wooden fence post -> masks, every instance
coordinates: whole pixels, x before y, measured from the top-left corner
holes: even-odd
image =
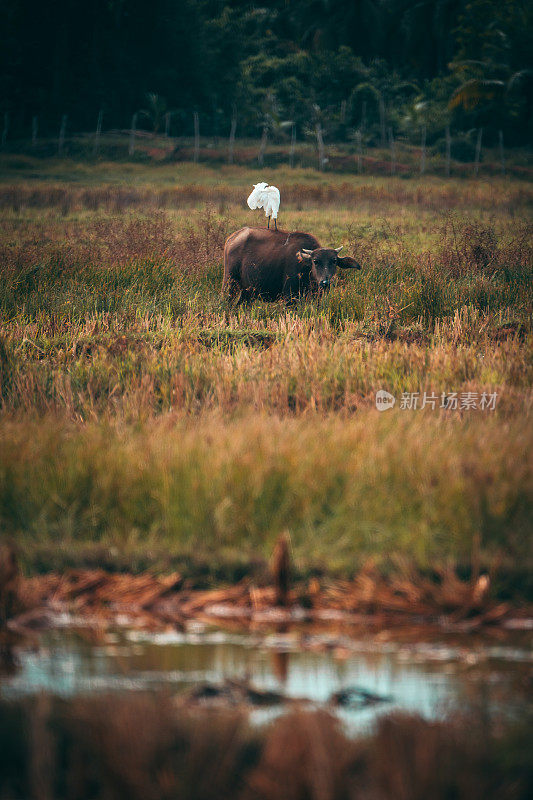
[[[58,141],[58,155],[62,155],[65,141],[66,133],[67,119],[67,115],[63,114],[62,116],[59,134]]]
[[[4,114],[3,123],[3,130],[2,134],[1,143],[2,148],[4,148],[6,144],[9,130],[9,112],[6,111]]]
[[[421,149],[420,173],[424,174],[426,170],[426,136],[427,132],[426,128],[426,124],[424,123],[422,128]]]
[[[450,178],[451,170],[451,139],[450,128],[448,124],[445,129],[446,143],[446,164],[445,168],[446,176]]]
[[[199,161],[200,138],[199,117],[198,110],[194,110],[194,149],[193,160],[195,164]]]
[[[232,110],[232,115],[230,132],[228,150],[228,163],[233,165],[234,161],[234,149],[236,132],[237,124],[237,116],[236,107],[234,104]]]
[[[103,109],[100,109],[98,116],[94,142],[94,155],[96,156],[98,152],[99,146],[102,127],[103,117]]]
[[[279,536],[274,549],[271,565],[273,579],[275,591],[276,605],[281,606],[288,606],[290,601],[291,566],[290,555],[290,540],[288,532],[284,532]]]
[[[291,138],[291,142],[289,158],[289,165],[291,169],[294,168],[295,144],[296,146],[296,127],[294,123],[292,125]]]
[[[218,115],[218,111],[216,107],[216,102],[213,105],[212,117],[213,121],[213,146],[218,148],[219,140],[219,130]]]
[[[357,169],[359,175],[362,171],[362,133],[359,128],[356,133],[357,151]]]
[[[324,170],[326,161],[325,156],[325,151],[323,139],[323,134],[321,125],[320,120],[317,119],[316,124],[316,133],[318,153],[319,168],[320,172]]]
[[[506,173],[504,146],[503,132],[500,128],[499,133],[499,150],[502,174],[505,175]]]
[[[396,171],[396,147],[392,127],[389,127],[389,138],[390,152],[391,168],[390,166],[391,175],[394,175]]]
[[[258,156],[258,163],[261,168],[264,164],[264,159],[268,138],[268,125],[265,120],[263,127]]]
[[[385,109],[385,105],[383,99],[380,94],[379,101],[380,128],[381,130],[381,146],[386,148],[386,128]]]
[[[136,111],[132,116],[130,132],[129,146],[128,151],[129,155],[133,157],[135,150],[135,139],[137,123],[138,115]]]
[[[38,117],[33,115],[32,120],[32,148],[35,148],[37,144],[38,128]]]
[[[481,152],[482,142],[483,129],[484,128],[480,127],[478,133],[476,144],[475,155],[475,159],[474,172],[477,177],[479,173],[479,168]]]

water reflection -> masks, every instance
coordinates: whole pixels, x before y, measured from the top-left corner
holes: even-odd
[[[501,645],[468,651],[441,643],[398,644],[369,641],[331,643],[326,636],[306,643],[307,649],[301,649],[301,636],[283,628],[266,635],[196,629],[186,631],[150,632],[131,630],[120,630],[105,634],[96,642],[69,629],[52,631],[44,635],[40,649],[21,653],[19,672],[1,679],[0,692],[6,697],[46,690],[66,696],[92,691],[133,690],[166,686],[177,692],[199,682],[219,683],[235,678],[251,682],[257,689],[282,691],[288,698],[305,698],[313,704],[327,703],[333,693],[352,687],[393,699],[386,703],[341,710],[341,716],[361,724],[374,720],[377,714],[395,709],[417,712],[427,717],[438,717],[455,708],[480,701],[483,692],[489,705],[509,704],[509,696],[519,705],[531,679],[531,653],[524,649],[512,649]]]

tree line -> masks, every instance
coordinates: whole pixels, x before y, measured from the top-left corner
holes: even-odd
[[[452,126],[458,145],[483,127],[484,143],[496,145],[502,135],[507,145],[530,145],[533,138],[533,5],[527,0],[275,0],[265,4],[234,0],[97,0],[75,4],[69,0],[4,0],[0,7],[0,111],[3,116],[3,138],[56,134],[66,120],[73,130],[94,130],[96,118],[106,128],[130,128],[133,115],[137,126],[167,134],[193,136],[195,125],[210,136],[248,136],[268,140],[310,136],[331,141],[355,140],[366,146],[387,145],[396,137],[420,141],[421,131],[431,144]]]

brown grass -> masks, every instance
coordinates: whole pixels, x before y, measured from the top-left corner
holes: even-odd
[[[403,205],[443,211],[461,208],[501,209],[511,212],[532,203],[533,195],[528,184],[520,185],[497,179],[492,183],[459,181],[443,182],[437,179],[423,182],[402,180],[395,178],[381,180],[355,178],[349,181],[308,174],[306,182],[294,182],[289,173],[280,176],[283,183],[283,205],[300,209],[339,205],[354,208],[371,206]],[[232,206],[242,207],[250,181],[245,174],[242,180],[231,184],[225,181],[214,185],[196,183],[192,180],[177,186],[118,186],[109,184],[101,186],[79,186],[64,184],[13,184],[0,186],[0,208],[21,212],[30,209],[58,209],[63,216],[83,210],[120,213],[126,210],[173,209],[196,207],[202,203],[210,203],[222,209]]]
[[[38,700],[0,703],[0,791],[12,800],[30,797],[45,800],[84,800],[95,796],[114,800],[165,800],[176,797],[196,800],[377,800],[526,800],[533,789],[533,778],[527,726],[503,727],[488,723],[482,712],[447,722],[428,722],[416,716],[396,715],[382,717],[374,734],[363,740],[349,740],[336,720],[324,712],[295,711],[279,719],[264,730],[251,730],[240,712],[176,712],[169,696],[136,694],[128,697],[107,696],[76,699],[69,704],[43,696]]]

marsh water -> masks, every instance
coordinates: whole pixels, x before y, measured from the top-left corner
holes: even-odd
[[[68,626],[52,629],[41,636],[39,646],[20,650],[13,674],[0,676],[0,696],[15,697],[47,690],[66,697],[93,692],[148,690],[164,687],[173,693],[184,693],[199,685],[221,686],[228,680],[238,680],[257,689],[275,692],[288,699],[300,699],[314,707],[330,707],[354,729],[364,729],[380,714],[397,709],[419,713],[428,718],[437,718],[475,705],[519,714],[527,695],[533,676],[533,654],[524,637],[506,642],[469,638],[422,641],[388,641],[378,636],[357,639],[336,634],[308,634],[301,631],[277,632],[226,631],[193,624],[185,631],[147,631],[120,627],[97,635],[87,629]],[[252,710],[258,723],[280,712],[285,704]],[[340,693],[349,694],[349,702],[339,704],[332,699]]]

